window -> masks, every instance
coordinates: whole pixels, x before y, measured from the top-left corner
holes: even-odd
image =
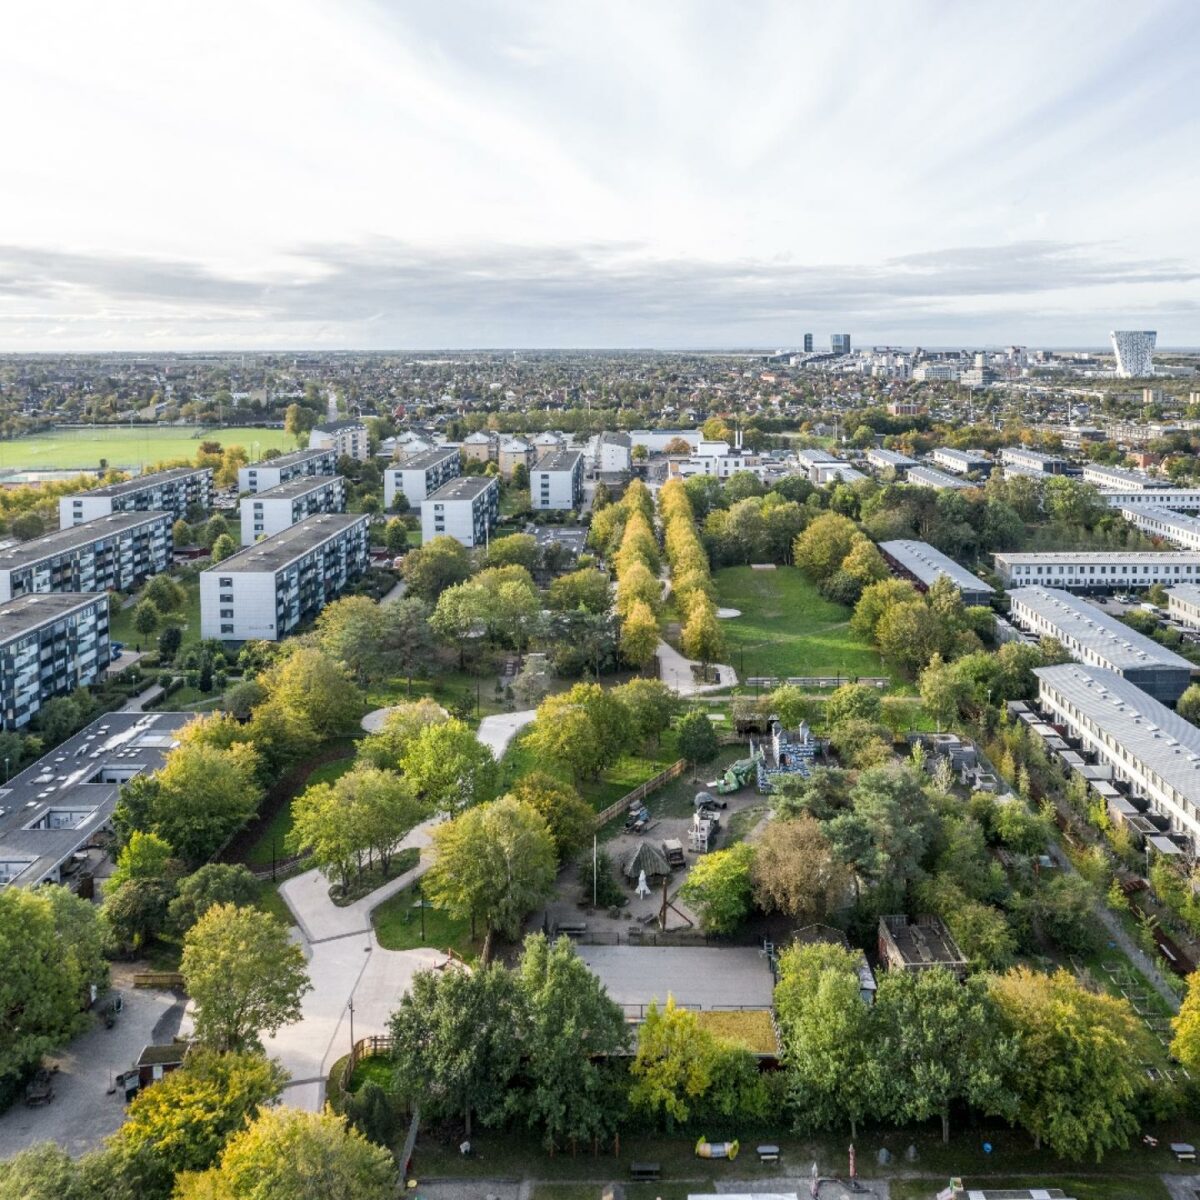
[[[221,593],[219,596],[220,603],[225,604],[233,603],[234,598],[232,594]]]
[[[230,609],[222,609],[220,612],[220,618],[230,620],[234,618],[234,610]]]
[[[233,586],[231,577],[219,577],[219,587],[225,588]]]
[[[222,634],[233,634],[234,631],[234,627],[232,623],[222,624],[221,629]]]

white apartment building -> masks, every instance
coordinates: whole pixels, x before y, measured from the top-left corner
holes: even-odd
[[[1150,490],[1101,491],[1101,499],[1111,508],[1136,510],[1154,508],[1172,511],[1193,511],[1200,510],[1200,489],[1168,487]]]
[[[1168,594],[1168,614],[1171,619],[1194,628],[1200,628],[1200,583],[1185,583],[1173,585]]]
[[[335,475],[338,454],[331,448],[302,450],[270,459],[265,459],[238,469],[238,492],[257,492],[276,487],[295,478],[305,476]]]
[[[1081,591],[1141,590],[1159,583],[1170,586],[1185,582],[1200,581],[1200,552],[1168,551],[1024,552],[1007,551],[994,553],[995,568],[1006,589],[1035,585]]]
[[[584,492],[584,457],[582,451],[558,449],[543,455],[535,464],[530,473],[530,487],[531,507],[536,510],[578,510],[583,506]]]
[[[1121,509],[1121,513],[1127,520],[1146,533],[1175,543],[1190,550],[1200,550],[1200,520],[1159,507],[1138,508],[1127,506]]]
[[[304,476],[243,498],[240,503],[241,544],[246,547],[264,537],[270,537],[309,517],[323,513],[339,513],[345,511],[346,501],[345,480],[340,475],[328,476]]]
[[[411,507],[419,506],[430,494],[461,474],[461,457],[457,449],[442,447],[411,455],[384,471],[384,508],[390,512],[398,495],[403,495]]]
[[[1061,457],[1044,453],[1023,447],[1007,447],[1000,450],[1000,459],[1006,475],[1027,475],[1041,478],[1056,475],[1066,475],[1077,474],[1078,470]]]
[[[326,514],[310,517],[240,551],[200,573],[201,636],[232,642],[251,640],[278,640],[295,630],[300,623],[313,617],[367,569],[369,549],[369,516],[351,514]]]
[[[1120,377],[1148,377],[1153,375],[1153,352],[1155,348],[1157,335],[1156,331],[1113,331],[1109,334],[1116,361],[1116,374]]]
[[[905,481],[910,484],[934,488],[939,490],[950,489],[968,489],[978,486],[964,479],[930,467],[922,466],[913,466],[906,471]]]
[[[0,724],[9,731],[26,726],[47,701],[98,681],[110,661],[109,624],[109,601],[106,593],[27,594],[0,604]]]
[[[595,453],[595,469],[602,474],[613,474],[629,472],[632,467],[632,439],[628,433],[604,431],[597,435]]]
[[[422,535],[423,542],[428,542],[438,536],[451,536],[469,548],[486,543],[499,518],[499,483],[495,478],[479,476],[463,476],[453,480],[426,498],[421,505]]]
[[[1082,470],[1083,480],[1107,491],[1125,492],[1170,489],[1171,485],[1169,480],[1151,476],[1145,473],[1118,467],[1094,463],[1084,463]]]
[[[145,475],[73,495],[59,497],[60,530],[119,512],[171,512],[174,519],[184,519],[190,507],[198,507],[207,510],[212,508],[213,472],[211,468],[180,468]]]
[[[868,464],[880,471],[893,470],[898,476],[903,474],[906,470],[917,465],[916,460],[903,453],[878,447],[872,447],[866,451],[866,460]]]
[[[692,456],[678,460],[670,459],[669,472],[671,476],[685,479],[699,475],[707,475],[722,479],[727,479],[740,471],[753,470],[758,463],[758,457],[736,453],[717,457],[711,456]]]
[[[1035,668],[1039,686],[1039,705],[1052,723],[1060,725],[1103,765],[1110,766],[1117,781],[1127,784],[1134,795],[1147,799],[1152,811],[1168,819],[1172,833],[1186,835],[1195,850],[1200,833],[1200,730],[1143,691],[1136,684],[1109,670],[1078,664]]]
[[[992,460],[980,450],[965,450],[947,447],[939,447],[932,450],[931,455],[932,461],[942,468],[957,475],[966,475],[973,472],[989,473],[993,465]]]
[[[367,427],[363,421],[352,418],[324,423],[316,426],[310,431],[309,448],[317,450],[332,450],[337,458],[347,457],[360,461],[367,461],[369,457],[369,439]]]
[[[28,593],[131,591],[144,580],[167,569],[171,563],[173,515],[169,512],[139,513],[118,513],[0,549],[0,603]]]

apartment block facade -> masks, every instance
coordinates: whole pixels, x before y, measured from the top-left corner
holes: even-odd
[[[422,539],[426,542],[443,535],[453,537],[468,548],[486,543],[499,518],[499,485],[497,479],[478,476],[468,476],[455,479],[430,495],[421,505]]]
[[[335,475],[338,455],[333,449],[324,448],[298,451],[271,459],[265,459],[238,469],[238,491],[254,493],[276,487],[298,477],[308,476]]]
[[[459,451],[453,448],[438,448],[409,456],[384,471],[384,508],[390,512],[398,495],[403,495],[411,507],[419,506],[428,496],[461,474],[462,463]]]
[[[243,498],[240,505],[241,544],[250,545],[261,538],[273,536],[309,517],[323,513],[340,513],[346,508],[346,489],[344,477],[333,476],[298,477],[278,486]]]
[[[211,509],[213,501],[213,472],[211,468],[179,468],[147,475],[59,499],[60,529],[65,529],[120,512],[170,512],[174,519],[185,519],[189,508]]]

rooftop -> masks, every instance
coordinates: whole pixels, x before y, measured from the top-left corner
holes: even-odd
[[[275,469],[303,463],[318,458],[323,458],[334,453],[329,449],[304,449],[271,458],[263,459],[247,464],[247,469],[253,470],[266,468]]]
[[[328,513],[308,517],[280,532],[243,549],[205,570],[202,575],[242,573],[274,573],[331,538],[357,525],[365,525],[370,519],[364,514]]]
[[[1170,481],[1150,476],[1144,473],[1101,464],[1088,464],[1084,469],[1084,475],[1100,475],[1106,483],[1118,484],[1125,488],[1137,490],[1150,490],[1171,489]]]
[[[212,468],[182,467],[138,476],[122,482],[107,485],[81,493],[90,496],[115,497],[135,493],[171,482],[206,473],[211,474]]]
[[[622,446],[629,449],[632,445],[632,440],[629,433],[609,431],[602,431],[599,436],[599,441]]]
[[[868,458],[872,458],[893,465],[915,464],[915,460],[908,455],[900,452],[878,447],[874,447],[867,451]]]
[[[1009,551],[993,553],[993,557],[997,563],[1042,565],[1075,564],[1118,565],[1167,565],[1200,563],[1200,552],[1178,551],[1060,551],[1030,552]]]
[[[931,586],[939,577],[945,575],[961,590],[973,592],[985,592],[991,590],[986,583],[928,543],[905,538],[879,543],[879,550],[927,586]]]
[[[1120,671],[1152,666],[1177,668],[1189,672],[1194,668],[1189,661],[1069,591],[1033,585],[1014,590],[1011,596],[1012,614],[1019,617],[1022,609],[1038,615],[1088,651],[1102,657],[1113,670]]]
[[[991,459],[984,451],[975,449],[962,449],[946,447],[937,447],[937,453],[947,456],[964,463],[991,463]]]
[[[253,501],[265,499],[289,499],[308,494],[309,492],[330,486],[334,481],[343,478],[338,475],[305,476],[293,477],[293,478],[282,483],[256,493],[245,499]]]
[[[1200,519],[1167,509],[1155,507],[1148,507],[1139,509],[1121,509],[1121,515],[1136,524],[1139,517],[1153,519],[1193,536],[1200,535]]]
[[[462,476],[450,481],[426,498],[426,503],[432,500],[437,502],[471,500],[494,487],[498,489],[498,484],[494,477],[484,476]]]
[[[1043,465],[1047,465],[1066,462],[1066,460],[1059,456],[1038,451],[1025,447],[1005,447],[1001,452],[1002,457],[1008,456]]]
[[[177,741],[177,730],[196,717],[194,713],[113,713],[104,715],[0,787],[0,883],[34,884],[52,872],[83,845],[108,821],[118,798],[119,780],[158,770]]]
[[[88,545],[100,539],[118,534],[166,519],[168,524],[174,520],[174,513],[151,511],[115,513],[47,534],[0,550],[0,570],[11,570]]]
[[[947,488],[966,489],[975,486],[961,478],[928,466],[915,466],[908,469],[907,476],[907,482],[914,484],[930,486],[938,488]]]
[[[43,625],[59,619],[74,611],[93,605],[99,600],[107,600],[103,593],[70,593],[61,592],[27,594],[0,604],[0,643],[7,642]]]
[[[912,919],[902,914],[882,916],[880,920],[881,932],[885,928],[898,952],[906,965],[921,966],[940,964],[950,966],[966,966],[966,960],[944,923],[937,917],[920,917]]]
[[[449,457],[458,457],[458,451],[451,447],[436,447],[431,449],[404,456],[389,470],[425,470],[440,463]]]
[[[326,422],[319,424],[314,427],[316,431],[330,433],[355,428],[365,428],[364,422],[360,419],[356,418],[346,418],[330,422]]]
[[[582,452],[578,450],[556,449],[548,452],[538,459],[532,468],[534,471],[553,472],[572,471],[582,458]]]

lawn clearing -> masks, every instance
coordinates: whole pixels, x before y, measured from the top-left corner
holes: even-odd
[[[453,950],[467,960],[476,958],[483,947],[483,930],[479,930],[480,937],[472,940],[469,920],[457,920],[444,911],[431,906],[424,900],[424,926],[422,924],[417,885],[413,885],[391,896],[372,912],[371,918],[379,944],[386,950],[406,950],[425,946],[443,950]]]
[[[296,449],[296,439],[283,430],[258,426],[238,428],[212,428],[158,425],[134,426],[101,425],[83,428],[66,428],[0,441],[0,468],[24,470],[79,469],[97,471],[101,457],[105,459],[110,469],[142,468],[165,459],[194,459],[202,441],[217,441],[223,446],[240,445],[255,459],[272,447],[287,452]]]
[[[292,809],[290,800],[281,804],[244,856],[244,861],[252,870],[271,866],[272,862],[287,856],[288,852],[285,848],[286,839],[292,828]],[[351,756],[324,763],[314,769],[296,789],[296,795],[312,786],[323,783],[331,783],[352,768],[355,758]]]
[[[849,629],[850,609],[822,598],[814,584],[797,568],[787,567],[759,571],[749,567],[730,567],[714,573],[719,605],[739,609],[741,616],[720,622],[729,646],[727,660],[743,679],[750,677],[879,676],[890,675],[877,652]]]
[[[129,648],[135,648],[139,645],[145,650],[156,648],[159,634],[166,623],[161,623],[158,629],[148,636],[137,633],[133,623],[137,600],[133,604],[123,607],[112,606],[110,614],[110,639],[121,642]],[[199,573],[186,577],[172,576],[184,589],[186,597],[183,607],[175,614],[183,619],[181,650],[200,641],[201,623]]]

